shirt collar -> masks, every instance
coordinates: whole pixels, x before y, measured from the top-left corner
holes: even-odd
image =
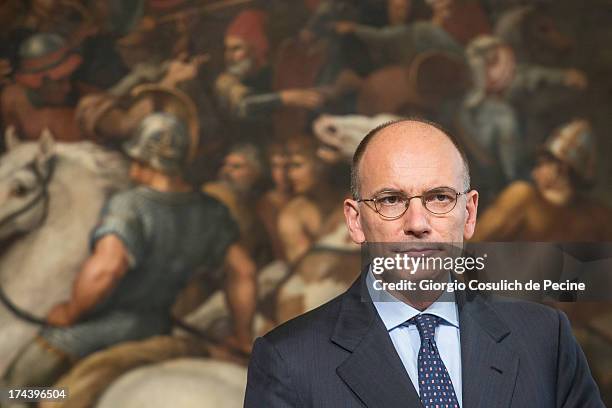
[[[394,297],[386,291],[378,291],[374,289],[373,284],[375,280],[372,270],[368,270],[366,278],[366,282],[369,294],[373,301],[375,307],[387,330],[390,331],[401,325],[410,319],[421,313],[428,313],[439,317],[443,319],[442,324],[449,324],[459,329],[459,323],[457,307],[454,292],[447,293],[444,301],[437,300],[422,312],[415,308],[401,301]]]

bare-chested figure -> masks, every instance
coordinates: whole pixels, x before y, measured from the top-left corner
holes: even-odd
[[[273,187],[264,193],[257,203],[256,208],[257,214],[264,226],[269,237],[273,255],[275,259],[285,259],[283,247],[278,228],[278,220],[280,212],[292,198],[292,188],[288,176],[288,172],[289,158],[284,146],[281,144],[273,144],[268,147],[267,155],[270,177],[272,179]]]
[[[278,227],[283,244],[287,261],[291,263],[296,261],[308,251],[318,238],[327,232],[331,232],[341,219],[342,215],[342,210],[337,204],[344,194],[343,190],[335,188],[330,184],[326,166],[317,155],[317,145],[313,137],[302,136],[291,140],[286,144],[289,156],[289,178],[296,195],[286,206],[280,214]]]
[[[19,68],[15,74],[15,83],[3,88],[1,96],[2,119],[6,127],[13,126],[20,137],[30,140],[36,140],[44,129],[48,128],[60,141],[77,141],[81,139],[81,134],[74,118],[75,113],[76,91],[71,80],[72,73],[82,64],[82,57],[69,48],[65,40],[57,34],[46,33],[33,35],[24,41],[19,50]]]

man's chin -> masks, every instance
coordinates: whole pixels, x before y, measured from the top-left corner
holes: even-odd
[[[252,69],[253,64],[249,62],[250,63],[244,63],[240,62],[227,66],[226,71],[230,74],[240,79],[247,78]]]
[[[441,281],[446,281],[449,272],[443,269],[440,270],[434,269],[419,268],[415,270],[398,269],[400,270],[390,270],[385,272],[385,280],[397,282],[404,281],[419,282],[424,280]]]

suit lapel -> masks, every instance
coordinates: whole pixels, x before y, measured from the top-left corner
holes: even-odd
[[[337,368],[337,373],[347,385],[368,408],[423,408],[418,395],[408,376],[383,323],[376,312],[365,286],[364,273],[345,294],[331,340],[352,354]],[[518,372],[519,356],[512,350],[508,336],[511,332],[482,297],[458,292],[457,300],[460,317],[460,332],[462,359],[463,408],[501,408],[510,406]]]
[[[480,407],[493,408],[510,407],[518,372],[519,362],[518,355],[512,351],[506,338],[510,332],[506,325],[500,320],[488,304],[479,296],[468,302],[464,301],[464,296],[459,296],[458,301],[460,312],[460,332],[462,360],[463,407],[475,408]]]
[[[422,407],[419,397],[410,380],[387,332],[373,305],[365,287],[365,280],[363,274],[349,290],[343,300],[340,313],[331,339],[334,343],[350,352],[350,356],[337,368],[337,373],[347,385],[368,408],[399,408]]]

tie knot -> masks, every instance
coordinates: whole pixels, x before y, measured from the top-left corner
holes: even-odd
[[[410,323],[416,325],[420,335],[422,343],[423,342],[429,339],[434,340],[435,332],[436,328],[439,323],[441,318],[437,316],[430,314],[420,314],[407,321]]]

